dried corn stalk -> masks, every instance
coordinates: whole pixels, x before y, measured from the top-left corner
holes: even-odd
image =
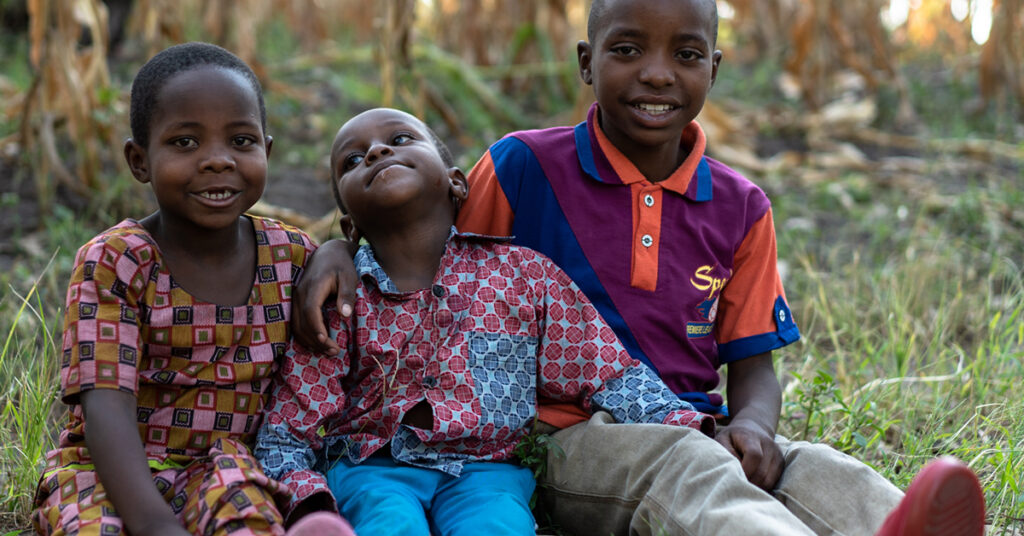
[[[979,68],[980,91],[984,99],[988,101],[995,100],[1001,96],[1016,99],[1019,114],[1024,118],[1024,0],[999,0],[996,5],[993,20],[993,25],[990,37],[982,49]]]
[[[40,204],[45,207],[51,201],[55,180],[78,194],[88,196],[92,191],[104,189],[105,185],[99,179],[99,171],[103,160],[120,151],[110,120],[110,114],[102,113],[118,106],[111,98],[109,76],[106,64],[107,36],[107,16],[105,6],[98,0],[29,0],[27,4],[30,16],[30,60],[35,73],[32,87],[22,105],[22,122],[20,134],[23,145],[39,156],[34,166]],[[61,153],[62,142],[69,142],[74,151]],[[90,45],[82,45],[83,30],[88,32]]]

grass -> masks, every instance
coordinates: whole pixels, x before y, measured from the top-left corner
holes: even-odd
[[[899,187],[863,172],[840,172],[819,183],[791,174],[755,178],[772,196],[788,298],[803,332],[803,341],[776,353],[776,366],[785,388],[781,433],[793,438],[827,442],[871,465],[903,488],[924,463],[938,455],[952,454],[968,463],[983,483],[994,534],[1024,531],[1024,398],[1017,389],[1024,372],[1024,218],[1023,162],[1004,163],[961,174],[944,155],[923,155],[933,166],[923,180]],[[119,218],[105,213],[76,214],[58,206],[36,246],[24,246],[12,272],[0,275],[0,332],[4,341],[0,357],[0,521],[0,534],[26,526],[43,453],[54,445],[63,407],[57,402],[60,319],[65,288],[75,247]],[[469,89],[485,82],[476,73],[437,75],[438,91],[456,105],[466,132],[482,145],[508,128],[489,116],[488,99]],[[296,97],[270,95],[267,106],[276,135],[283,140],[302,130],[308,113],[321,113],[331,125],[341,117],[338,110],[310,110]],[[323,100],[371,100],[377,94],[372,84],[338,72],[357,72],[359,67],[320,68],[321,78],[307,81],[310,70],[296,68],[296,83],[321,83],[334,90]],[[767,92],[774,71],[761,66],[751,84],[742,84],[741,70],[725,71],[713,95],[756,99],[757,87]],[[999,128],[991,111],[980,120],[958,114],[942,133],[956,136],[993,135]],[[297,148],[289,164],[319,165],[318,152]],[[450,58],[423,49],[440,73],[457,72]],[[934,87],[928,96],[953,108],[959,93],[943,93]],[[466,148],[460,162],[471,164],[479,147]],[[109,199],[100,205],[116,210]]]
[[[5,438],[4,445],[0,450],[0,479],[3,483],[0,495],[0,527],[13,525],[24,526],[27,513],[31,507],[34,487],[39,477],[40,462],[54,443],[54,421],[51,415],[55,405],[58,387],[59,353],[55,337],[59,337],[60,323],[43,303],[37,280],[24,295],[11,288],[6,292],[0,306],[5,336],[0,356],[0,384],[4,389],[0,394],[0,435]]]
[[[804,336],[803,342],[777,354],[777,366],[786,386],[781,432],[793,438],[824,441],[870,464],[899,486],[904,488],[924,463],[938,455],[955,455],[977,472],[985,489],[990,520],[999,532],[1024,528],[1024,402],[1015,388],[1024,370],[1024,242],[1019,232],[1021,216],[1013,212],[1018,195],[1009,193],[1020,180],[1016,174],[963,184],[936,172],[927,186],[938,193],[956,189],[956,200],[937,207],[905,191],[875,187],[870,196],[861,195],[863,176],[840,176],[819,188],[771,178],[781,260],[788,266],[787,293]]]

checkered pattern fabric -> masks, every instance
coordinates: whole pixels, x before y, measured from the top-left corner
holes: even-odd
[[[199,301],[175,283],[151,235],[135,220],[126,220],[104,232],[79,249],[68,291],[61,368],[62,398],[70,405],[68,423],[60,437],[59,448],[48,454],[46,472],[92,465],[84,440],[84,422],[78,398],[87,389],[117,389],[137,396],[139,431],[152,464],[173,463],[183,466],[208,455],[209,448],[220,440],[252,441],[256,432],[271,377],[284,354],[289,335],[291,289],[314,247],[307,234],[272,220],[252,217],[257,245],[257,266],[251,294],[246,305],[227,307]],[[39,501],[50,501],[40,487]]]
[[[284,535],[283,521],[275,502],[288,494],[287,488],[265,476],[245,446],[233,440],[221,440],[208,450],[208,455],[195,460],[187,466],[155,469],[153,475],[155,485],[189,532],[199,535],[227,534],[238,535]],[[37,533],[58,536],[80,534],[117,535],[124,534],[123,523],[116,513],[94,471],[76,467],[59,467],[44,474],[37,492],[42,503],[32,516]]]
[[[342,456],[357,464],[391,441],[390,454],[397,461],[459,475],[465,462],[507,460],[536,415],[538,395],[578,404],[587,410],[606,409],[622,422],[669,423],[697,428],[713,426],[713,420],[677,398],[648,368],[633,360],[579,289],[550,260],[531,250],[453,231],[432,287],[400,294],[365,245],[356,256],[356,267],[361,276],[353,321],[343,323],[339,315],[328,309],[330,334],[345,351],[339,356],[315,355],[294,344],[289,348],[254,451],[269,475],[289,485],[299,501],[327,489],[323,474],[333,461]],[[433,426],[427,430],[402,423],[405,414],[424,400],[432,408]]]

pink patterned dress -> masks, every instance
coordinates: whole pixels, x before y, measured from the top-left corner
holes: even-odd
[[[257,433],[267,390],[289,340],[290,301],[293,285],[315,245],[305,233],[272,220],[251,216],[257,245],[256,275],[248,302],[240,306],[222,306],[197,300],[175,282],[152,237],[136,220],[126,220],[97,236],[78,251],[68,291],[61,365],[62,400],[69,405],[69,418],[56,450],[49,452],[36,495],[35,527],[41,534],[120,534],[124,530],[96,475],[86,444],[79,395],[88,389],[116,389],[137,396],[139,429],[156,485],[184,525],[192,534],[284,534],[278,503],[288,503],[288,488],[265,476],[247,447]]]

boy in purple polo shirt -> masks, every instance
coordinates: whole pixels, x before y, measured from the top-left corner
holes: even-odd
[[[578,44],[580,74],[598,98],[586,121],[577,126],[513,133],[493,145],[469,174],[472,194],[459,214],[459,230],[515,236],[515,242],[542,251],[563,268],[586,293],[635,358],[651,366],[678,395],[707,413],[732,418],[712,439],[672,427],[607,426],[613,419],[601,412],[591,418],[558,403],[540,407],[539,419],[552,426],[566,457],[550,454],[541,497],[556,524],[575,533],[768,534],[980,534],[984,504],[976,478],[965,466],[943,459],[924,469],[905,495],[867,466],[824,445],[793,442],[775,436],[782,393],[772,365],[771,352],[799,339],[776,268],[776,247],[770,205],[763,192],[733,170],[704,155],[705,138],[695,119],[715,79],[722,54],[716,50],[717,12],[713,0],[595,0],[588,23],[588,41]],[[329,247],[331,258],[321,252],[300,289],[303,305],[294,318],[297,336],[317,347],[324,337],[318,306],[337,279],[342,290],[352,288],[351,275],[339,277],[330,270],[350,271],[341,255]],[[728,409],[714,390],[721,364],[728,364]],[[349,299],[343,290],[337,299],[343,312]]]

